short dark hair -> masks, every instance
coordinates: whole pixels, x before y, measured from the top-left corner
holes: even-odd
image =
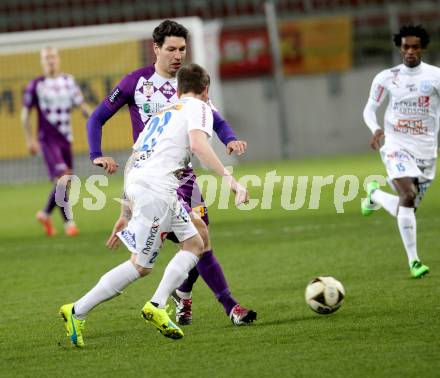
[[[400,47],[402,42],[402,37],[414,36],[420,38],[421,46],[424,50],[428,46],[430,39],[428,32],[420,25],[415,26],[413,25],[407,25],[401,27],[398,34],[395,34],[393,38],[396,47]]]
[[[197,64],[191,63],[192,64],[185,65],[180,68],[177,73],[177,84],[179,92],[182,93],[194,92],[196,94],[201,94],[205,88],[209,86],[210,82],[210,78],[207,72],[204,68]]]
[[[177,37],[181,37],[187,40],[188,33],[188,29],[187,29],[182,25],[174,21],[169,20],[165,20],[158,25],[154,30],[152,35],[154,43],[161,47],[164,42],[166,37],[174,36]]]

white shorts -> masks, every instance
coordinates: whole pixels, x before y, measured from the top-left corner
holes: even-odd
[[[127,196],[132,204],[132,217],[125,229],[116,234],[119,238],[131,252],[137,254],[136,264],[146,268],[152,268],[157,258],[164,239],[169,232],[173,232],[181,243],[190,238],[198,233],[187,212],[176,196],[161,196],[145,187],[138,185],[130,185],[127,189]]]
[[[407,177],[415,179],[415,183],[418,190],[418,194],[416,200],[416,206],[421,200],[435,177],[436,171],[436,158],[430,159],[420,159],[415,157],[406,150],[399,148],[392,148],[383,146],[380,151],[381,157],[385,165],[390,184],[393,188],[392,180],[399,178]]]

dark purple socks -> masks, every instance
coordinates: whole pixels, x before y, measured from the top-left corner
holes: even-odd
[[[227,282],[222,269],[218,261],[211,250],[204,253],[195,268],[190,271],[188,277],[178,289],[179,291],[186,292],[191,292],[193,285],[197,279],[198,275],[200,274],[208,286],[215,295],[218,300],[224,307],[226,314],[229,316],[231,310],[237,303],[231,295]]]

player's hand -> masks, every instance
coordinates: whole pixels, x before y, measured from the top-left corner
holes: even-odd
[[[103,167],[105,171],[109,174],[112,174],[116,172],[119,166],[112,157],[98,157],[93,160],[94,165]]]
[[[249,201],[249,194],[246,188],[236,181],[233,177],[229,175],[230,176],[224,176],[227,181],[229,185],[231,190],[235,195],[235,205],[238,206],[244,203],[247,204]]]
[[[232,141],[228,143],[226,147],[227,151],[227,154],[230,155],[234,152],[239,156],[245,153],[247,149],[247,142],[245,141]]]
[[[126,217],[120,216],[114,225],[112,233],[108,240],[107,239],[106,246],[110,249],[117,249],[121,243],[117,235],[116,234],[120,231],[127,227],[128,221]]]
[[[373,150],[378,150],[381,148],[382,142],[384,138],[384,133],[383,129],[377,129],[374,133],[370,141],[370,146],[371,146]]]
[[[40,147],[37,141],[35,140],[33,140],[29,142],[27,148],[28,146],[29,153],[33,156],[35,155],[40,151]]]

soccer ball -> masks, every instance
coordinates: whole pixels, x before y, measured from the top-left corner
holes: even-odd
[[[345,290],[341,282],[330,276],[322,276],[314,279],[306,286],[305,297],[306,302],[312,310],[319,314],[331,314],[340,308],[344,300],[345,294]]]

